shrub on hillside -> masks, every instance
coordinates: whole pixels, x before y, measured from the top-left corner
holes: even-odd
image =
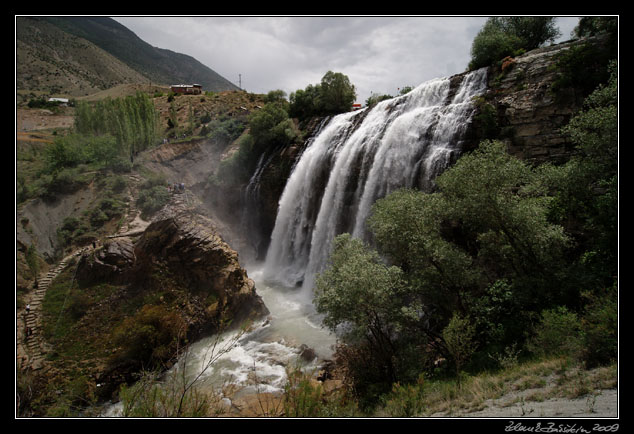
[[[64,168],[53,173],[49,178],[44,178],[48,180],[45,186],[45,195],[53,197],[59,193],[63,194],[72,193],[76,191],[89,182],[89,177],[85,176],[81,171],[76,168]]]
[[[582,359],[588,367],[594,367],[600,365],[607,364],[617,359],[618,353],[618,294],[616,284],[613,287],[598,294],[586,294],[588,301],[581,323],[581,328],[583,335],[584,347],[582,353]]]
[[[150,305],[145,305],[135,314],[125,319],[113,330],[113,338],[115,345],[122,348],[122,358],[141,363],[161,362],[172,355],[185,331],[185,324],[177,313],[167,310],[164,306]]]
[[[136,201],[136,204],[144,215],[150,215],[159,210],[169,202],[170,198],[170,193],[164,185],[157,185],[147,189],[141,190]]]

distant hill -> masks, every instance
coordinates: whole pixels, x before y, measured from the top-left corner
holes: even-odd
[[[234,84],[190,56],[151,46],[115,20],[105,17],[16,17],[16,73],[18,90],[40,91],[75,96],[83,96],[122,84],[148,84],[167,85],[181,83],[200,83],[204,90],[219,91],[239,89]]]

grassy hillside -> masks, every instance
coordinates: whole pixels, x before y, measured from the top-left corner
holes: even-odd
[[[238,90],[236,86],[209,68],[190,56],[151,46],[125,27],[110,18],[104,17],[47,17],[46,20],[68,33],[87,40],[101,48],[146,77],[155,83],[169,84],[178,83],[190,83],[194,82],[202,84],[204,89],[213,91]]]
[[[125,84],[161,85],[166,86],[177,83],[201,83],[205,91],[218,91],[238,90],[238,87],[192,57],[168,50],[153,47],[139,38],[132,32],[112,19],[105,17],[16,17],[16,87],[20,95],[26,93],[80,97]]]
[[[147,78],[110,54],[86,40],[68,33],[40,18],[18,17],[16,21],[16,84],[18,92],[41,92],[51,95],[62,94],[73,97],[88,95],[124,83],[147,83]]]

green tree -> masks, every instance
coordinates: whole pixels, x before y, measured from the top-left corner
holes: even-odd
[[[382,377],[391,383],[398,378],[394,359],[398,351],[396,340],[396,334],[400,321],[402,304],[399,294],[402,289],[402,273],[400,269],[384,265],[376,252],[370,249],[359,240],[352,237],[348,234],[343,234],[334,239],[334,247],[328,267],[316,280],[315,301],[318,312],[324,313],[324,324],[332,330],[337,330],[339,326],[345,325],[345,340],[351,344],[364,344],[369,346],[372,354],[378,358]]]
[[[602,290],[597,290],[592,293],[583,293],[587,300],[581,321],[581,327],[584,345],[581,356],[587,367],[594,367],[603,364],[608,364],[618,359],[619,318],[618,317],[618,288],[616,282],[612,286]]]
[[[355,87],[344,73],[328,71],[322,78],[320,84],[314,85],[309,85],[303,90],[298,90],[290,94],[289,101],[289,115],[303,121],[313,116],[318,116],[331,115],[340,113],[350,111],[356,98],[356,92]]]
[[[46,172],[53,173],[65,168],[74,167],[86,161],[86,147],[83,146],[83,138],[81,135],[74,134],[67,136],[55,138],[52,145],[48,146],[45,150]]]
[[[548,179],[552,189],[556,191],[551,213],[551,218],[563,225],[574,238],[580,252],[579,261],[569,275],[570,281],[589,289],[602,289],[611,285],[618,273],[618,90],[617,70],[615,61],[610,68],[611,77],[608,83],[600,86],[587,98],[584,109],[573,117],[564,131],[576,145],[575,155],[564,165],[549,173]]]
[[[317,85],[308,85],[304,90],[300,89],[290,94],[289,99],[290,104],[289,109],[289,116],[304,120],[317,115],[323,111],[321,97],[321,87],[318,83]]]
[[[555,17],[490,17],[474,39],[471,49],[471,60],[469,66],[471,70],[491,65],[507,56],[513,56],[521,50],[531,50],[539,47],[548,42],[554,41],[560,34],[559,30],[555,27]]]
[[[574,31],[575,36],[580,37],[593,36],[605,33],[616,36],[618,29],[618,17],[600,16],[591,16],[589,17],[581,17]]]
[[[538,176],[539,172],[526,163],[507,154],[503,144],[496,142],[483,142],[478,150],[464,156],[451,168],[437,178],[438,192],[430,194],[412,190],[399,190],[376,202],[368,224],[380,252],[402,270],[408,285],[407,303],[424,313],[418,325],[421,333],[436,336],[455,312],[478,319],[479,339],[483,344],[508,343],[522,336],[523,330],[530,318],[529,311],[536,311],[572,296],[554,282],[561,281],[560,271],[565,265],[569,238],[560,226],[548,220],[551,198]]]
[[[328,114],[335,114],[350,111],[356,98],[356,92],[354,86],[346,75],[329,71],[322,77],[321,84],[321,95],[324,111]]]
[[[75,122],[75,130],[85,136],[96,136],[109,135],[114,137],[121,155],[128,156],[148,148],[156,142],[158,123],[158,117],[151,99],[145,94],[138,91],[136,95],[123,98],[109,98],[93,103],[81,102],[77,104]]]
[[[287,103],[286,98],[286,93],[282,90],[273,90],[268,92],[265,98],[265,102],[268,103],[280,103],[285,104]]]

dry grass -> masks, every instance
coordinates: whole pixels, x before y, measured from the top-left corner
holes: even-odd
[[[540,361],[520,364],[498,372],[480,374],[476,376],[464,378],[459,384],[455,381],[428,381],[424,383],[420,407],[424,409],[420,416],[434,416],[439,417],[465,414],[481,410],[487,407],[491,400],[497,400],[499,406],[507,407],[526,402],[543,402],[552,398],[576,399],[585,396],[594,397],[600,390],[616,388],[618,373],[616,364],[587,371],[565,359],[550,359]]]

